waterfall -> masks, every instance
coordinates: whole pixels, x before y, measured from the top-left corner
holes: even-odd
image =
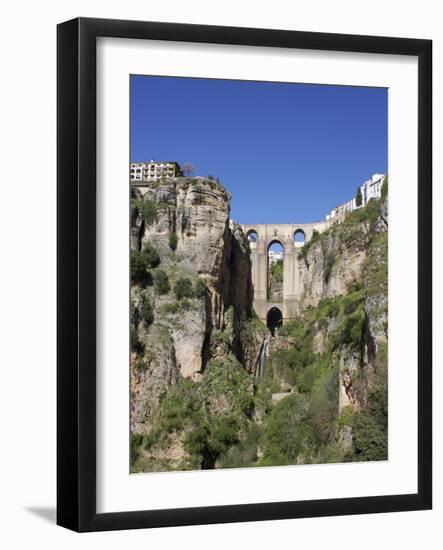
[[[265,359],[267,347],[268,345],[268,341],[266,337],[264,337],[260,350],[258,361],[258,367],[257,371],[258,375],[258,378],[261,379],[264,377]]]

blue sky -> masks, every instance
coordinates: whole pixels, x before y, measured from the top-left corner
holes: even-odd
[[[131,161],[158,160],[175,160],[182,164],[189,162],[195,166],[197,175],[215,175],[232,194],[230,217],[241,223],[280,223],[316,221],[322,219],[330,209],[355,195],[357,186],[376,172],[387,173],[387,88],[373,88],[163,77],[131,76]]]

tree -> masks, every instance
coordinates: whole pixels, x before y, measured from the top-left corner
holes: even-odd
[[[145,325],[146,326],[147,326],[151,325],[154,320],[154,314],[152,306],[150,302],[147,298],[144,298],[141,304],[140,309],[140,316]]]
[[[194,294],[195,298],[201,298],[205,296],[207,289],[206,285],[202,279],[198,279],[195,285]]]
[[[358,186],[355,199],[356,201],[356,206],[359,207],[362,205],[363,199],[360,186],[359,188]]]
[[[182,172],[184,176],[193,176],[195,172],[195,168],[193,164],[189,163],[185,163],[182,167]]]
[[[149,226],[155,221],[157,214],[157,207],[155,202],[150,200],[146,200],[145,202],[141,202],[139,206],[144,222]]]
[[[237,419],[233,417],[227,416],[218,417],[214,416],[210,416],[206,421],[201,421],[197,422],[193,429],[186,434],[184,441],[184,448],[192,457],[200,462],[202,469],[214,469],[217,459],[233,445],[238,442],[238,435],[239,427]]]
[[[177,281],[174,287],[174,292],[178,300],[185,298],[192,298],[193,296],[192,281],[188,278],[181,278],[177,280]]]
[[[164,270],[158,269],[160,270],[155,271],[154,276],[154,284],[157,294],[162,295],[166,294],[170,291],[170,287],[169,280],[167,274]]]
[[[148,269],[148,265],[146,259],[143,254],[137,250],[133,249],[131,251],[131,281],[136,284],[141,284],[142,286],[146,286],[152,284],[152,276]]]
[[[284,282],[283,281],[283,262],[282,260],[278,260],[271,264],[271,275],[274,281],[278,283]]]
[[[170,234],[169,239],[169,247],[174,251],[176,250],[178,242],[178,237],[176,233],[174,232]]]
[[[158,252],[156,248],[151,243],[147,242],[144,246],[141,254],[148,268],[153,268],[157,267],[160,263],[160,257]]]

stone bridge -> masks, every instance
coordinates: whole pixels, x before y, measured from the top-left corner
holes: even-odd
[[[269,325],[269,315],[275,315],[280,318],[280,323],[293,318],[297,316],[299,309],[300,286],[299,275],[299,262],[298,255],[303,244],[311,239],[314,230],[322,232],[329,227],[330,222],[322,221],[317,223],[299,224],[239,224],[243,231],[248,237],[251,251],[252,273],[252,281],[254,293],[254,308],[258,316]],[[273,303],[268,300],[268,253],[270,246],[275,243],[279,243],[283,249],[283,303]],[[305,242],[295,242],[296,235],[300,235]]]

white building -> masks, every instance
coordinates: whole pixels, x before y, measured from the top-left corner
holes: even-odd
[[[360,187],[362,198],[362,202],[360,206],[357,206],[355,197],[331,210],[326,216],[326,220],[331,220],[338,217],[342,218],[346,213],[351,212],[358,208],[366,206],[371,198],[380,198],[383,184],[385,178],[385,174],[374,174],[371,178],[363,183]]]
[[[182,175],[181,166],[176,162],[156,162],[152,160],[149,162],[130,163],[130,178],[131,182],[151,182],[166,178],[177,177]]]
[[[380,198],[381,194],[382,187],[385,176],[384,174],[374,174],[371,179],[366,181],[361,187],[362,196],[363,200],[362,206],[364,206],[368,203],[371,198]]]

